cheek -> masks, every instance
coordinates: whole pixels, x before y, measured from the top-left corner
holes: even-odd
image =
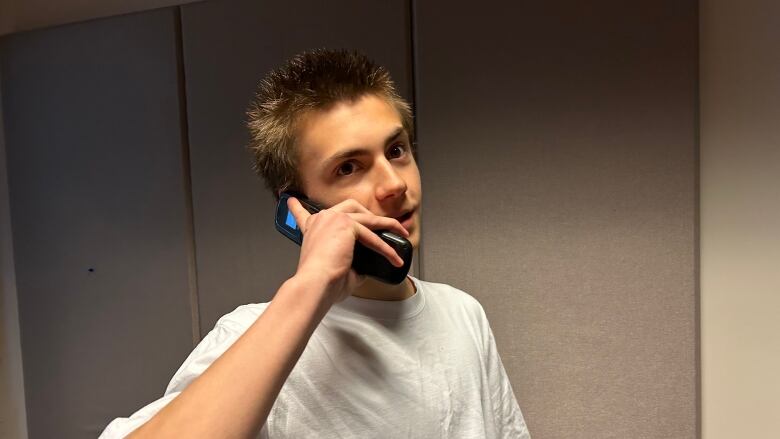
[[[331,195],[332,201],[329,205],[334,205],[346,200],[351,199],[355,200],[365,207],[372,211],[374,201],[373,194],[373,188],[368,184],[358,184],[358,185],[348,187],[350,188],[336,191]]]
[[[410,169],[408,175],[406,179],[408,189],[414,191],[419,194],[421,194],[421,177],[418,169],[415,163]]]

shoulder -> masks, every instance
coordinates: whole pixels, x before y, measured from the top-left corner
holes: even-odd
[[[453,329],[449,332],[464,335],[461,340],[471,340],[478,348],[481,356],[485,358],[488,354],[488,349],[491,336],[491,331],[489,322],[482,306],[476,298],[464,291],[448,284],[420,281],[421,286],[425,293],[427,305],[432,321],[446,322]]]
[[[267,308],[268,303],[253,304],[241,305],[231,312],[222,316],[217,322],[214,327],[200,342],[193,352],[193,354],[218,352],[220,354],[245,332]]]
[[[210,332],[200,341],[174,375],[167,389],[166,394],[182,391],[191,381],[202,373],[238,339],[257,319],[267,307],[267,303],[241,305],[233,311],[221,317]]]
[[[437,308],[447,309],[451,312],[464,312],[471,318],[480,323],[486,322],[486,316],[483,307],[477,299],[468,293],[462,290],[448,284],[425,281],[417,279],[418,283],[425,289],[426,295],[426,300],[433,306]]]

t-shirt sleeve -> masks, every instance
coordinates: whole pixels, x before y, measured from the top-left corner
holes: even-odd
[[[148,421],[177,396],[196,378],[201,374],[239,338],[246,328],[240,328],[228,320],[221,320],[217,324],[195,348],[174,375],[162,397],[147,405],[126,418],[116,418],[107,426],[98,439],[108,439],[123,438]]]
[[[480,313],[483,320],[483,338],[486,358],[485,360],[490,399],[493,407],[494,423],[497,429],[497,438],[530,439],[530,435],[499,354],[493,333],[482,308],[480,306]]]

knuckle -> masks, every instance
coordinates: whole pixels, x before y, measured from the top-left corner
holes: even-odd
[[[337,217],[339,224],[344,225],[350,225],[354,221],[349,216],[345,214],[342,214]]]
[[[349,225],[353,221],[348,214],[342,212],[330,210],[326,210],[319,213],[324,214],[326,219],[336,225],[341,226]]]
[[[345,204],[349,206],[354,207],[360,206],[360,202],[359,204],[358,201],[353,198],[349,198],[345,200]]]
[[[318,216],[319,214],[322,218],[331,220],[339,218],[341,216],[341,212],[331,209],[327,209],[321,211],[317,213]]]

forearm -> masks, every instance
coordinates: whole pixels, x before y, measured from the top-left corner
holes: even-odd
[[[194,438],[201,437],[253,437],[265,421],[286,379],[302,353],[314,330],[330,307],[325,293],[326,283],[296,276],[284,283],[266,310],[248,330],[217,360],[176,398],[147,423],[133,433],[134,438],[170,436]]]

